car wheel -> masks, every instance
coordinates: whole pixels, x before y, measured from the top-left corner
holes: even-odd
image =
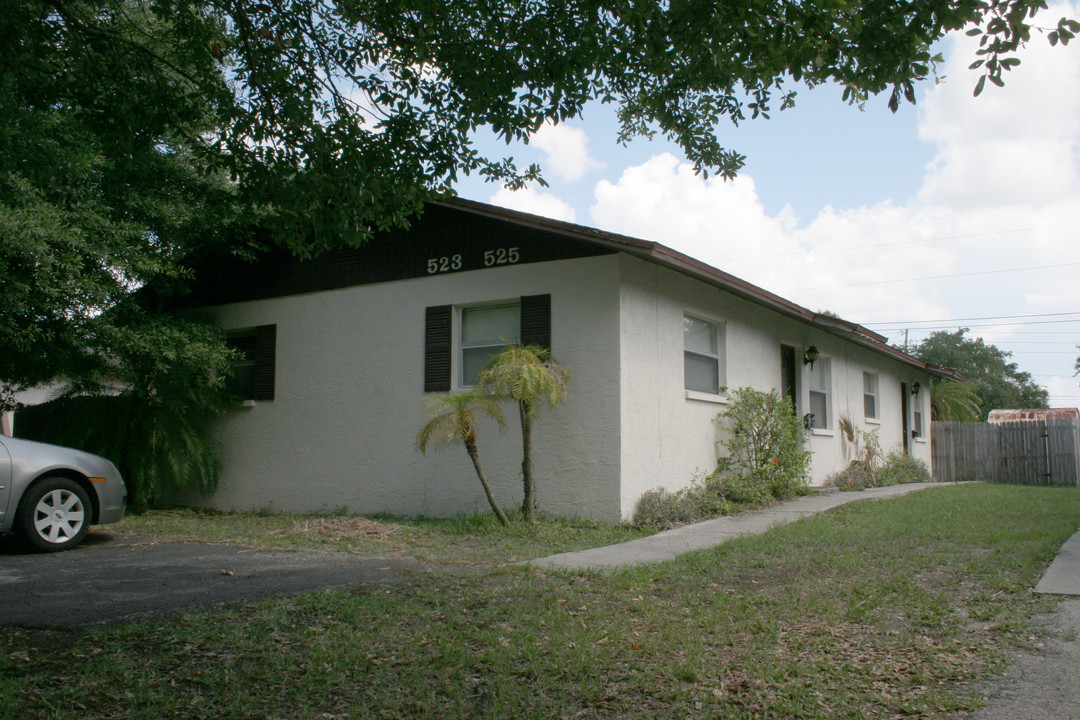
[[[87,533],[91,518],[91,508],[88,496],[84,489],[74,481],[67,478],[48,478],[35,484],[28,490],[21,503],[18,520],[25,540],[39,551],[52,552],[66,550],[79,544]]]

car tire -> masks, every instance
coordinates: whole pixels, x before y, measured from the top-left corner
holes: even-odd
[[[45,552],[58,552],[77,546],[84,538],[91,524],[92,510],[87,493],[79,484],[68,478],[54,477],[42,480],[31,486],[22,499],[17,520],[24,540],[35,550]]]

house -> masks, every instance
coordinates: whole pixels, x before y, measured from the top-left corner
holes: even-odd
[[[901,447],[929,464],[929,379],[953,376],[949,369],[931,366],[887,344],[884,337],[855,324],[815,313],[665,246],[459,199],[432,203],[410,229],[383,233],[363,248],[338,250],[304,262],[273,252],[250,264],[235,260],[204,268],[188,304],[210,315],[246,355],[236,378],[249,400],[222,422],[223,470],[212,504],[220,508],[310,511],[344,508],[356,512],[449,516],[488,507],[465,451],[450,450],[421,456],[414,446],[426,395],[472,387],[478,371],[506,339],[544,343],[575,376],[570,399],[536,423],[535,451],[539,506],[546,511],[616,521],[632,517],[641,493],[660,486],[675,490],[715,469],[721,428],[713,420],[726,407],[728,388],[751,386],[788,395],[807,422],[814,480],[818,484],[847,464],[837,424],[843,415],[879,435],[883,448]],[[501,501],[508,507],[521,502],[520,434],[484,427],[478,441],[481,459]]]

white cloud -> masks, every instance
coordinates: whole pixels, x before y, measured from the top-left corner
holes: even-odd
[[[1080,198],[1080,175],[1077,171],[1080,144],[1080,56],[1072,48],[1050,47],[1044,36],[1036,33],[1021,54],[1021,65],[1004,74],[1005,89],[988,84],[978,99],[971,95],[980,72],[966,69],[978,47],[978,39],[955,35],[944,70],[947,81],[931,89],[920,109],[920,138],[938,145],[938,154],[928,171],[917,201],[966,208],[991,208],[1003,205],[1033,206]],[[1076,5],[1054,7],[1040,15],[1037,24],[1054,25],[1058,16],[1080,14]]]
[[[495,205],[514,210],[535,214],[557,220],[576,222],[576,213],[570,205],[553,194],[538,191],[530,186],[517,191],[502,188],[491,197],[490,202]]]
[[[573,181],[581,179],[588,171],[604,165],[589,155],[587,135],[583,129],[564,124],[554,124],[547,122],[529,139],[531,144],[544,152],[546,158],[542,165],[545,172],[564,180]]]
[[[969,39],[959,36],[944,71],[949,79],[929,92],[919,108],[919,137],[936,145],[936,158],[926,169],[920,193],[908,204],[881,203],[857,208],[824,207],[809,224],[798,224],[790,209],[769,217],[758,197],[753,177],[745,174],[733,182],[702,178],[669,153],[625,169],[618,179],[597,183],[591,221],[600,228],[663,243],[813,309],[828,309],[857,322],[911,321],[1080,311],[1080,283],[1075,282],[1078,266],[999,273],[992,271],[1080,263],[1080,58],[1073,48],[1049,48],[1044,37],[1036,35],[1022,54],[1023,63],[1008,75],[1004,90],[989,85],[978,99],[971,96],[977,77],[966,69],[975,51]],[[1076,396],[1078,387],[1071,373],[1078,334],[1073,324],[980,328],[978,321],[956,321],[1004,349],[1013,350],[1021,368],[1041,376],[1055,395]],[[1059,7],[1048,12],[1042,25],[1053,25],[1061,15],[1078,16],[1079,10]],[[898,280],[950,276],[912,283]],[[903,332],[899,325],[890,337],[902,340]],[[916,341],[926,334],[913,329],[911,339]]]

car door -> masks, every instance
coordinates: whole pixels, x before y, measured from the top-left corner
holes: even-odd
[[[0,439],[0,530],[8,527],[8,504],[10,499],[11,489],[12,468],[10,454],[8,450]]]

